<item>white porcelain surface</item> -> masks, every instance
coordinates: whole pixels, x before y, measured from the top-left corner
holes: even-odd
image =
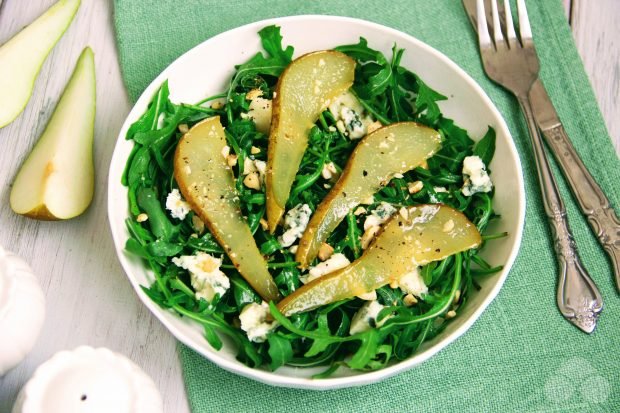
[[[0,245],[0,376],[21,362],[32,349],[40,332],[45,316],[45,298],[42,290],[30,267],[24,260],[12,253],[4,250]]]
[[[129,115],[120,133],[110,167],[108,195],[109,218],[118,257],[136,292],[143,302],[178,339],[223,368],[235,373],[272,385],[308,389],[332,389],[372,383],[409,369],[431,357],[465,332],[496,296],[505,280],[517,254],[522,234],[525,204],[521,165],[505,121],[484,92],[466,73],[444,55],[409,35],[380,25],[356,19],[330,16],[295,16],[268,20],[247,25],[222,34],[208,40],[181,56],[159,75],[144,92]],[[145,110],[153,95],[164,80],[168,79],[172,100],[176,102],[194,102],[224,90],[233,72],[234,65],[242,63],[261,48],[257,31],[270,24],[282,26],[283,44],[295,46],[295,56],[312,51],[330,48],[343,44],[356,43],[361,35],[367,39],[370,47],[381,50],[390,57],[393,42],[406,49],[401,64],[417,73],[428,84],[450,98],[440,104],[443,113],[469,131],[472,136],[480,138],[491,124],[497,131],[497,147],[494,159],[490,166],[496,188],[494,207],[503,219],[494,225],[493,230],[509,232],[509,237],[489,243],[483,254],[492,265],[504,264],[504,269],[497,275],[481,280],[481,289],[472,296],[467,306],[441,335],[423,345],[420,351],[409,359],[375,372],[356,372],[341,368],[331,379],[314,380],[309,377],[319,370],[283,367],[272,373],[265,369],[252,369],[236,361],[234,346],[227,340],[221,351],[216,351],[205,341],[201,327],[162,309],[148,298],[139,285],[150,285],[154,279],[152,274],[141,260],[124,252],[124,246],[129,235],[123,222],[128,216],[127,189],[121,185],[121,175],[133,144],[124,139],[128,128]]]
[[[161,396],[152,379],[128,358],[104,348],[95,349],[91,347],[83,346],[71,351],[61,351],[39,367],[20,393],[13,409],[13,413],[154,413],[164,412]]]

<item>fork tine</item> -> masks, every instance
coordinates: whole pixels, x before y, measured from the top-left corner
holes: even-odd
[[[532,33],[526,8],[524,0],[517,0],[517,5],[518,15],[520,30],[520,35],[523,46],[528,42],[532,42]]]
[[[477,0],[476,8],[477,12],[477,25],[479,45],[481,49],[487,47],[491,45],[491,40],[489,34],[485,12],[483,0]]]
[[[513,20],[509,0],[504,0],[504,5],[503,10],[505,18],[504,22],[512,22],[509,24],[505,23],[507,40],[509,45],[511,49],[517,46],[517,39],[514,27]]]
[[[500,24],[497,4],[497,0],[492,0],[491,2],[492,20],[494,40],[497,50],[505,46],[504,39]]]

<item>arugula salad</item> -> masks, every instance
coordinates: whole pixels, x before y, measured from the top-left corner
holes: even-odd
[[[127,252],[142,258],[155,275],[152,285],[142,287],[145,293],[160,306],[200,325],[209,344],[219,351],[225,335],[236,345],[238,360],[252,367],[268,366],[272,371],[284,365],[299,367],[325,366],[317,378],[328,377],[342,365],[357,370],[375,370],[413,355],[424,342],[438,335],[466,304],[479,279],[498,272],[502,267],[492,267],[478,253],[487,241],[507,235],[485,233],[490,220],[499,218],[492,209],[493,185],[487,168],[495,151],[495,132],[491,127],[479,142],[441,113],[437,101],[447,99],[399,63],[405,51],[394,46],[390,57],[372,49],[362,37],[357,43],[293,58],[293,46],[283,46],[279,26],[268,26],[258,32],[264,49],[236,68],[226,91],[195,103],[172,103],[165,81],[142,116],[129,128],[126,138],[134,143],[121,181],[128,189],[129,206]]]

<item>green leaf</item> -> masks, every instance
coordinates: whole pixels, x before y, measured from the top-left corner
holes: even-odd
[[[363,369],[377,354],[379,347],[379,343],[381,336],[377,329],[372,329],[360,335],[359,340],[361,341],[360,346],[351,359],[347,364],[347,365],[353,369]]]
[[[288,46],[283,49],[282,42],[283,38],[280,33],[280,27],[273,25],[261,29],[258,33],[261,39],[262,46],[269,55],[274,59],[278,59],[285,64],[290,63],[294,50],[292,46]]]
[[[495,149],[496,134],[493,128],[489,126],[487,131],[483,138],[475,145],[473,150],[473,154],[479,156],[484,164],[488,166],[492,159],[494,155]]]
[[[273,371],[284,365],[293,358],[293,351],[291,343],[287,338],[277,333],[273,333],[268,336],[269,349],[268,347],[268,353],[270,357],[270,369]]]
[[[207,341],[214,349],[218,351],[222,348],[223,344],[221,340],[215,331],[215,329],[210,326],[205,324],[204,326],[205,336],[205,337]]]
[[[169,242],[160,239],[148,244],[146,248],[150,255],[158,257],[170,257],[175,256],[183,250],[183,246],[181,245]]]
[[[445,96],[437,92],[428,86],[417,76],[416,77],[418,88],[417,95],[415,100],[416,108],[418,113],[424,112],[422,118],[426,120],[430,124],[434,124],[439,119],[441,112],[436,102],[447,99]]]
[[[137,192],[138,205],[145,211],[149,218],[148,223],[152,232],[157,238],[169,241],[170,240],[178,235],[179,229],[178,227],[172,224],[164,212],[154,189],[150,188],[140,188]]]
[[[234,274],[229,277],[232,284],[233,289],[233,293],[234,299],[238,309],[240,310],[248,304],[253,302],[260,303],[262,300],[244,279],[235,274]]]

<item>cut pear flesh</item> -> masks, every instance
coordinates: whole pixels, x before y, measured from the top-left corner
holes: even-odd
[[[292,62],[279,78],[273,104],[272,126],[269,139],[268,154],[268,165],[266,177],[266,200],[269,231],[273,233],[284,213],[286,204],[301,161],[307,146],[309,132],[321,113],[328,105],[329,101],[348,89],[353,84],[355,62],[343,53],[332,51],[319,51],[302,56]]]
[[[402,174],[416,167],[439,150],[441,139],[437,131],[414,122],[402,122],[383,127],[369,134],[358,143],[339,179],[329,193],[317,208],[310,221],[300,241],[295,260],[305,269],[317,255],[321,246],[350,210],[371,197],[396,174]]]
[[[398,280],[405,274],[414,270],[417,266],[440,260],[459,252],[479,246],[482,238],[475,226],[460,212],[450,207],[438,204],[412,206],[402,209],[385,224],[381,232],[360,258],[347,267],[316,279],[297,290],[279,303],[277,308],[286,316],[370,292],[382,286]]]
[[[92,200],[94,187],[93,145],[96,99],[95,68],[93,51],[87,47],[82,53],[77,62],[76,67],[42,135],[16,176],[10,195],[10,205],[14,212],[33,218],[47,220],[68,219],[79,215],[86,210]]]
[[[37,19],[0,47],[0,91],[0,128],[12,122],[24,109],[31,95],[35,80],[46,57],[70,24],[80,5],[80,0],[60,0]]]
[[[247,223],[241,214],[239,196],[235,188],[233,172],[221,152],[227,144],[224,130],[217,116],[202,121],[191,128],[178,143],[174,159],[174,176],[182,194],[193,210],[206,224],[225,251],[241,275],[245,278],[265,301],[276,300],[280,297],[278,290],[268,270],[267,265],[257,246]]]

